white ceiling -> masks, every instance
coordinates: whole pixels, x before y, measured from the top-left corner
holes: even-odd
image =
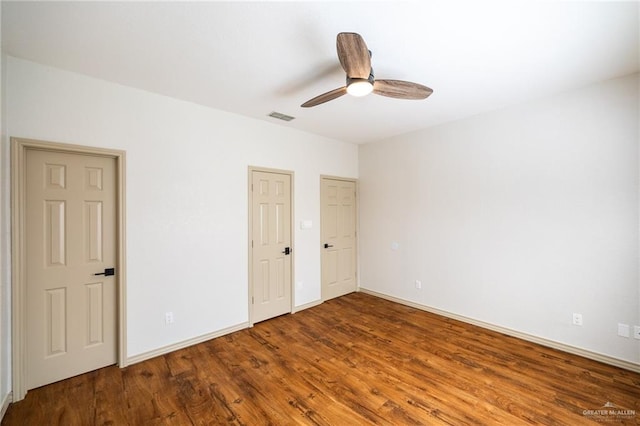
[[[349,142],[365,143],[449,121],[640,71],[640,2],[519,1],[441,1],[211,2],[2,2],[2,47],[7,54],[137,88]],[[376,77],[414,81],[431,87],[435,94],[423,101],[400,100],[373,95],[358,99],[347,96],[307,110],[299,105],[314,96],[344,85],[344,74],[336,57],[335,38],[340,31],[360,32],[373,54],[372,61]],[[266,116],[274,110],[297,118],[287,123]]]

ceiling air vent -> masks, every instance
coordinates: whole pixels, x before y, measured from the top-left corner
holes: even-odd
[[[276,112],[275,111],[268,114],[271,117],[285,121],[290,121],[296,118],[282,113]]]

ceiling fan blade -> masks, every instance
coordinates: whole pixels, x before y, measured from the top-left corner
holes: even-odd
[[[384,96],[401,99],[413,99],[417,100],[426,98],[433,93],[433,90],[425,86],[415,83],[398,80],[376,80],[374,83],[373,93]]]
[[[338,34],[336,43],[339,60],[348,77],[366,79],[369,77],[371,70],[371,62],[370,53],[365,42],[359,34],[343,32]]]
[[[325,93],[311,99],[301,105],[301,107],[313,107],[337,98],[347,93],[345,86]]]

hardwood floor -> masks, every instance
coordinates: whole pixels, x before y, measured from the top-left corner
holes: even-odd
[[[307,310],[260,323],[254,327],[121,369],[110,367],[30,391],[25,399],[9,407],[1,425],[212,425],[225,424],[248,425],[351,425],[368,424],[397,425],[530,424],[565,425],[609,423],[640,424],[640,374],[613,367],[360,293],[354,293]],[[611,402],[615,407],[602,407]]]

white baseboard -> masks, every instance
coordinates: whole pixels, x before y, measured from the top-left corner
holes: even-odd
[[[251,327],[249,323],[245,322],[216,332],[200,336],[163,347],[127,358],[125,366],[137,363],[181,349],[191,346],[219,337],[238,331]],[[294,314],[303,310],[311,308],[322,303],[322,300],[317,300],[306,304],[294,307],[294,310],[290,313]]]
[[[151,351],[136,355],[127,358],[126,366],[137,363],[159,356],[207,341],[219,337],[238,331],[248,328],[249,324],[246,322],[211,333],[200,336],[156,349]]]
[[[5,415],[10,403],[12,402],[12,392],[8,392],[2,400],[2,404],[0,407],[0,422],[1,422]]]
[[[294,314],[301,311],[317,306],[323,303],[323,301],[322,300],[318,300],[309,303],[294,307],[294,310],[290,313]]]
[[[400,298],[360,287],[359,291],[394,302],[439,315],[474,325],[527,341],[576,355],[635,372],[640,373],[640,364],[628,361],[558,342],[489,323],[470,318]]]

